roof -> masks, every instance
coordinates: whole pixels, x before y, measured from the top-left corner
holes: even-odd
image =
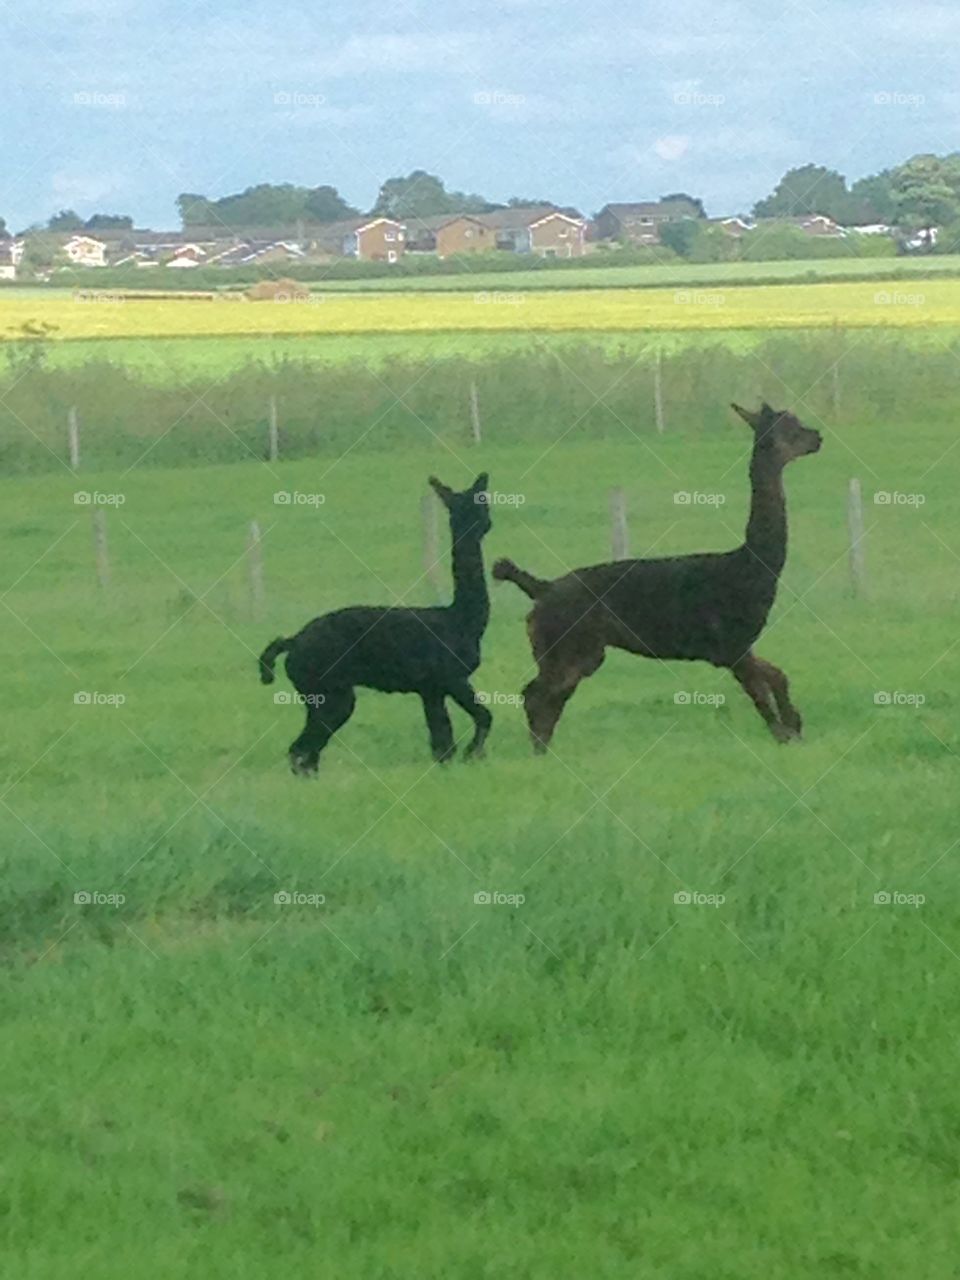
[[[618,218],[626,216],[647,216],[668,213],[673,210],[695,207],[692,201],[678,200],[664,202],[660,201],[610,203],[604,206],[600,213],[609,212]]]
[[[344,238],[349,235],[380,222],[387,222],[402,228],[404,223],[392,218],[366,215],[368,216],[321,224],[312,225],[307,232],[307,238],[322,247],[339,248]]]

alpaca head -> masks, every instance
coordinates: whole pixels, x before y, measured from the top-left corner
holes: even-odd
[[[492,527],[488,489],[488,475],[485,471],[479,475],[470,487],[462,492],[455,492],[435,477],[429,477],[429,483],[449,512],[451,529],[455,540],[465,537],[482,538]]]
[[[765,401],[759,411],[750,411],[733,403],[731,407],[752,429],[755,439],[755,451],[770,459],[782,467],[796,458],[819,451],[823,439],[819,432],[804,425],[793,415],[785,410],[774,410]]]

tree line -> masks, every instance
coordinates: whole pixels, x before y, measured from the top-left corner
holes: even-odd
[[[932,245],[932,228],[960,228],[960,153],[915,155],[900,165],[859,179],[849,185],[843,173],[813,163],[787,170],[770,194],[754,203],[752,213],[755,218],[773,219],[820,214],[848,227],[880,222],[925,235]],[[334,185],[309,186],[262,183],[216,199],[197,193],[181,193],[175,201],[183,229],[217,226],[237,231],[253,227],[323,224],[360,216],[385,216],[408,220],[445,214],[489,212],[507,207],[526,207],[554,203],[545,198],[514,197],[502,204],[477,194],[447,189],[441,178],[420,168],[404,176],[391,177],[382,184],[372,209],[362,211],[346,201]],[[73,209],[62,209],[43,226],[34,226],[28,231],[85,232],[134,229],[134,220],[130,215],[99,212],[84,220]],[[661,198],[666,201],[683,197],[693,202],[704,219],[707,213],[700,198],[673,192]],[[684,254],[693,231],[674,232],[675,250]],[[5,221],[0,217],[0,235],[7,233]],[[954,243],[960,236],[948,236]]]

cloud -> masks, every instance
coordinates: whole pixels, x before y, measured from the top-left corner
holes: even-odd
[[[681,135],[671,134],[656,139],[652,148],[656,155],[666,161],[676,161],[683,157],[690,148],[691,140],[690,135]]]

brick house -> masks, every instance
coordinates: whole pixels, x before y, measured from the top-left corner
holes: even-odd
[[[597,238],[604,240],[621,240],[634,244],[651,245],[660,243],[660,228],[665,222],[685,218],[695,218],[700,216],[698,207],[689,200],[606,204],[597,215],[596,222]]]
[[[556,257],[567,258],[583,256],[586,230],[586,222],[582,219],[572,217],[559,211],[553,211],[532,222],[527,226],[523,235],[517,238],[516,252],[529,252],[542,257]]]
[[[468,215],[459,215],[442,224],[435,232],[435,250],[438,256],[443,258],[456,254],[460,254],[495,251],[497,247],[496,229],[484,222],[480,216]]]
[[[406,244],[405,225],[392,219],[378,217],[352,220],[345,224],[330,223],[328,234],[340,228],[340,254],[366,261],[397,262],[404,255]]]

